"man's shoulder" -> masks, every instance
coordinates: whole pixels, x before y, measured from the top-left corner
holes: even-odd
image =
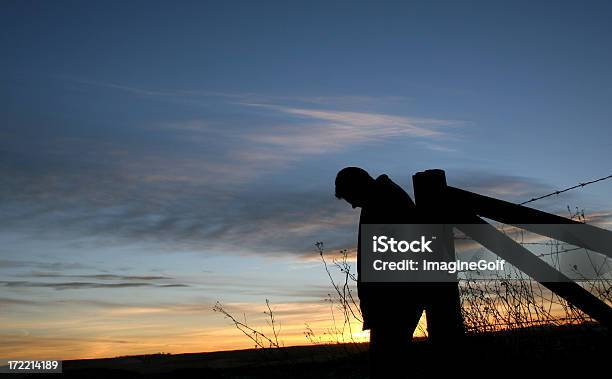
[[[414,206],[414,203],[406,191],[399,185],[391,180],[386,174],[382,174],[375,179],[378,189],[378,194],[379,200],[385,202],[404,203],[410,207]]]
[[[376,184],[380,187],[381,186],[386,186],[390,185],[395,184],[386,174],[381,174],[383,175],[379,175],[375,180]]]
[[[389,189],[400,190],[404,192],[402,188],[397,184],[390,179],[386,174],[382,174],[375,179],[375,181],[379,189]]]

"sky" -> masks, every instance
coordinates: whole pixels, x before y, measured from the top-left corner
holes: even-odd
[[[612,3],[604,1],[474,1],[470,2],[240,1],[157,1],[2,1],[0,19],[0,358],[85,358],[161,352],[177,353],[251,347],[251,343],[211,308],[219,300],[231,311],[264,326],[265,299],[269,299],[282,324],[285,344],[304,344],[305,322],[323,334],[330,319],[330,305],[324,301],[331,288],[313,243],[323,241],[328,252],[355,248],[358,211],[334,197],[334,175],[345,166],[362,166],[374,176],[386,174],[412,194],[411,174],[430,168],[444,168],[450,185],[516,202],[610,174],[612,73]],[[606,219],[612,209],[611,183],[606,181],[532,204],[535,208],[566,215],[568,206]]]

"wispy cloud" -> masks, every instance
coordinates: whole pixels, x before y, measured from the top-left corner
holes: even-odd
[[[507,175],[486,171],[464,170],[456,169],[449,173],[449,184],[456,187],[465,189],[489,196],[500,197],[513,202],[519,202],[527,200],[533,197],[553,191],[553,187],[536,178],[532,178],[515,175]]]
[[[213,91],[193,90],[169,90],[149,89],[112,82],[106,82],[70,77],[66,77],[71,81],[78,84],[91,87],[104,88],[112,90],[115,90],[139,96],[156,97],[169,97],[173,98],[180,97],[220,97],[242,99],[249,94],[237,94]]]
[[[0,269],[30,268],[35,268],[47,270],[60,270],[79,269],[88,268],[87,266],[77,262],[45,262],[26,260],[8,260],[4,259],[0,261]]]
[[[326,106],[384,105],[408,102],[409,98],[402,96],[394,96],[384,95],[380,96],[339,94],[335,95],[274,95],[262,93],[215,91],[200,89],[152,89],[112,82],[106,82],[70,77],[61,77],[79,85],[117,91],[137,96],[145,97],[174,99],[182,98],[190,102],[195,100],[220,99],[229,101],[266,104],[291,103]]]
[[[43,282],[35,280],[8,280],[0,281],[0,286],[11,288],[49,288],[57,290],[78,289],[111,289],[141,287],[170,288],[179,287],[189,287],[189,285],[182,283],[178,283],[173,277],[157,275],[121,275],[105,273],[95,274],[76,274],[64,273],[67,268],[73,269],[76,267],[65,266],[50,266],[61,272],[40,272],[20,273],[19,277],[26,277],[36,279],[47,279],[52,280]],[[40,267],[40,263],[23,261],[20,265],[11,264],[9,267]]]
[[[168,280],[173,278],[165,276],[142,276],[126,275],[104,274],[97,274],[81,275],[69,274],[47,273],[33,273],[28,276],[40,278],[74,278],[85,279],[108,280],[137,280],[141,281],[143,280],[147,281],[158,280]]]
[[[237,185],[269,173],[277,172],[314,156],[342,153],[354,147],[366,144],[380,144],[400,138],[405,138],[422,148],[445,153],[454,152],[444,144],[456,137],[457,128],[463,124],[459,121],[430,118],[421,118],[371,112],[356,112],[324,109],[302,108],[268,104],[241,102],[240,106],[265,110],[256,116],[262,118],[257,126],[246,128],[227,127],[216,125],[206,120],[191,120],[169,123],[162,126],[167,130],[176,132],[191,143],[199,143],[203,148],[214,142],[216,148],[223,147],[215,157],[202,161],[193,162],[186,160],[169,165],[167,161],[152,157],[148,158],[147,167],[169,167],[162,173],[146,176],[146,180],[165,181],[189,181],[190,173],[198,173],[197,178],[210,184]],[[137,163],[133,162],[129,165],[136,167]]]
[[[341,153],[366,144],[380,144],[401,138],[428,148],[440,149],[461,130],[459,121],[392,114],[377,106],[385,99],[366,96],[270,96],[257,94],[175,90],[150,90],[122,84],[81,81],[80,85],[93,90],[105,89],[149,98],[216,98],[229,108],[219,110],[219,117],[181,118],[176,116],[144,125],[131,125],[128,130],[110,127],[103,142],[98,142],[87,134],[76,133],[67,141],[65,131],[50,129],[50,137],[26,159],[19,155],[9,157],[15,164],[0,167],[0,174],[9,179],[0,191],[6,201],[2,206],[9,228],[41,237],[64,238],[96,237],[108,244],[152,244],[163,250],[189,250],[265,254],[303,254],[312,251],[312,242],[323,239],[334,249],[352,246],[356,214],[333,198],[333,177],[329,178],[328,185],[305,192],[298,183],[288,183],[286,188],[260,190],[265,178],[316,157]],[[16,144],[27,145],[30,134],[17,130]],[[370,105],[371,111],[352,111],[354,102]],[[73,278],[88,283],[104,279],[84,277]],[[131,283],[139,280],[109,279]],[[260,185],[257,190],[250,187],[252,183]],[[7,144],[0,142],[0,153]],[[76,124],[74,131],[85,129]],[[40,266],[39,271],[53,271]],[[403,101],[399,97],[388,101]]]
[[[51,288],[56,290],[79,289],[115,289],[120,288],[143,287],[167,288],[182,287],[188,287],[188,285],[182,284],[157,284],[145,282],[131,282],[109,283],[85,282],[59,282],[55,283],[26,281],[0,281],[0,284],[6,287],[17,288],[17,287],[34,288]]]
[[[248,139],[255,142],[270,145],[290,151],[294,154],[316,154],[327,153],[365,143],[380,142],[394,138],[409,137],[420,141],[427,140],[440,140],[451,136],[447,128],[461,125],[458,121],[427,118],[417,118],[377,113],[354,112],[317,109],[309,109],[263,104],[244,104],[249,106],[265,108],[293,118],[301,119],[301,122],[285,126],[275,127],[270,130],[246,135]]]
[[[352,112],[344,111],[313,109],[305,109],[282,106],[267,105],[261,104],[245,104],[252,106],[266,107],[281,112],[292,115],[332,122],[332,123],[367,128],[371,127],[378,128],[383,137],[390,137],[403,134],[420,137],[430,137],[444,134],[431,128],[437,126],[444,126],[457,125],[459,122],[447,120],[399,116],[380,113]]]

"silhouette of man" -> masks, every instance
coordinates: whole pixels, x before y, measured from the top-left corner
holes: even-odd
[[[354,208],[361,208],[357,254],[358,292],[363,320],[363,330],[370,329],[370,364],[372,377],[401,377],[406,375],[407,369],[403,364],[405,363],[413,333],[424,309],[423,292],[424,285],[415,283],[401,283],[365,282],[361,281],[361,224],[408,224],[417,223],[419,219],[416,206],[408,194],[385,174],[374,179],[363,169],[356,167],[346,167],[338,173],[335,182],[335,196],[348,202]]]

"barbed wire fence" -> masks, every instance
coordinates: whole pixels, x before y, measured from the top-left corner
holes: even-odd
[[[464,321],[467,333],[479,333],[547,325],[555,325],[578,324],[593,321],[590,317],[539,283],[527,277],[517,268],[510,266],[510,270],[489,279],[484,280],[473,272],[463,272],[459,285]],[[334,295],[325,300],[334,304],[341,315],[342,328],[335,327],[326,332],[327,336],[335,335],[335,342],[347,341],[346,331],[350,331],[350,324],[361,319],[358,303],[354,298],[356,279],[347,260],[347,250],[341,250],[339,258],[332,258],[333,265],[339,269],[342,280],[335,282],[324,256],[325,254],[322,242],[317,242],[317,248],[334,289]],[[514,236],[516,242],[526,247],[543,249],[548,251],[532,252],[537,256],[548,261],[552,266],[558,269],[561,255],[572,253],[592,254],[584,248],[570,246],[565,243],[551,239],[535,242],[525,241],[522,232],[519,239]],[[612,278],[601,275],[595,280],[583,280],[579,281],[587,290],[609,304],[612,304]],[[519,205],[528,204],[607,180],[612,179],[612,175],[584,182],[523,201]],[[588,222],[583,210],[572,211],[568,205],[569,218],[581,222]],[[423,322],[418,325],[417,334],[427,336],[427,331]],[[309,328],[308,335],[309,339],[313,339],[315,333]],[[456,240],[471,239],[465,236],[455,236]],[[592,268],[597,272],[602,273],[601,266]],[[610,263],[606,257],[606,264]],[[353,340],[349,335],[348,340]]]
[[[489,280],[478,280],[475,273],[465,273],[460,285],[462,308],[466,330],[471,333],[477,333],[535,326],[548,325],[577,324],[593,321],[590,317],[559,296],[553,293],[537,282],[525,277],[516,267],[511,267],[509,271]],[[584,248],[574,247],[560,241],[549,239],[544,241],[526,242],[523,233],[517,242],[525,247],[542,248],[549,251],[543,252],[531,251],[540,258],[544,259],[556,269],[560,269],[561,256],[570,253],[586,253],[593,266],[586,269],[593,269],[598,276],[593,280],[583,280],[577,281],[587,290],[608,304],[612,304],[612,279],[602,269],[602,265],[611,263],[607,257],[597,266],[590,257],[590,252]],[[612,175],[584,182],[523,201],[518,205],[524,205],[603,181],[612,179]],[[568,205],[569,218],[586,224],[587,218],[583,210],[572,211]],[[574,267],[574,273],[580,277],[579,267]],[[458,240],[466,237],[456,236]]]
[[[459,287],[463,318],[467,333],[474,334],[549,325],[579,324],[593,321],[590,317],[559,296],[550,291],[538,282],[525,277],[521,271],[510,265],[510,270],[486,280],[477,277],[478,272],[459,272],[460,276]],[[315,246],[333,289],[325,300],[330,306],[332,324],[321,333],[315,332],[309,324],[305,323],[304,337],[312,344],[336,343],[353,344],[365,340],[355,338],[356,327],[361,324],[363,318],[360,310],[356,287],[357,277],[349,258],[349,250],[345,249],[341,250],[328,261],[323,242],[317,241]],[[268,300],[266,299],[267,310],[265,314],[270,320],[271,332],[266,334],[248,325],[245,318],[243,323],[231,314],[218,302],[213,309],[231,320],[239,330],[252,340],[256,346],[262,348],[281,347],[273,313]],[[588,250],[551,239],[545,241],[531,242],[524,240],[524,234],[515,241],[524,246],[547,248],[547,252],[532,252],[541,258],[547,258],[552,266],[558,269],[561,254],[582,252],[590,254]],[[612,279],[607,272],[602,272],[601,265],[594,270],[608,276],[602,275],[594,280],[586,280],[578,281],[583,287],[608,304],[612,304]],[[518,205],[524,205],[603,181],[612,179],[612,175],[584,182],[523,201]],[[569,218],[586,224],[587,218],[583,210],[572,211],[568,205]],[[417,334],[427,336],[426,324],[422,321],[417,327]],[[466,236],[454,235],[455,240],[472,240]],[[610,263],[606,256],[605,263]]]

